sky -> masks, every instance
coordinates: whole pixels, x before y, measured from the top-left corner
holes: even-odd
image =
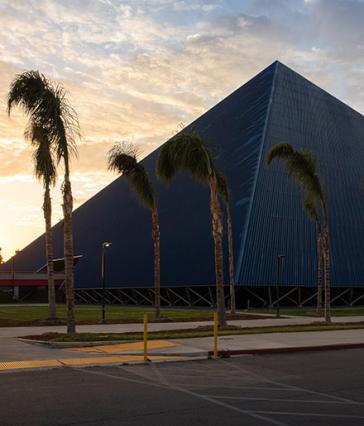
[[[12,256],[16,249],[21,249],[42,233],[44,228],[42,209],[42,186],[33,176],[32,152],[23,136],[26,119],[19,109],[8,118],[6,111],[6,98],[10,83],[17,73],[32,69],[38,70],[66,88],[70,102],[78,113],[82,133],[78,144],[79,158],[72,161],[72,180],[76,208],[117,177],[106,170],[106,153],[118,141],[137,143],[143,156],[147,155],[183,126],[192,121],[275,60],[279,60],[364,114],[364,0],[190,0],[0,0],[0,247],[5,258]],[[53,205],[53,224],[61,219],[61,195],[62,171],[60,167],[58,181],[52,193]]]

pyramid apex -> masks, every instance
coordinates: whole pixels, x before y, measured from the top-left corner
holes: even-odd
[[[274,66],[280,65],[287,66],[285,64],[278,60],[276,60],[270,65],[276,65]]]

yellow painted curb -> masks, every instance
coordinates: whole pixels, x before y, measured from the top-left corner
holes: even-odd
[[[118,363],[143,362],[143,355],[130,355],[126,356],[118,356],[98,357],[76,358],[70,358],[55,360],[57,359],[49,360],[38,360],[18,361],[0,362],[0,371],[16,370],[21,369],[28,369],[57,367],[68,366],[77,366],[94,365]],[[186,359],[185,357],[177,356],[149,356],[149,361],[169,361]]]
[[[0,362],[0,371],[4,370],[23,369],[35,368],[50,367],[59,367],[63,365],[57,360],[31,360],[29,361],[16,361],[4,362]]]

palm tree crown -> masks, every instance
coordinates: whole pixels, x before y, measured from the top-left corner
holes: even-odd
[[[311,203],[315,204],[324,200],[324,194],[317,171],[317,167],[315,158],[310,152],[302,150],[303,151],[296,151],[288,142],[283,142],[273,146],[269,151],[267,155],[267,165],[269,166],[274,159],[285,160],[288,174],[293,177],[305,192],[310,194]]]
[[[119,173],[127,179],[137,194],[140,200],[146,207],[151,208],[153,207],[155,200],[154,191],[150,183],[148,175],[144,167],[137,161],[137,149],[131,144],[122,143],[114,146],[108,153],[108,169]]]
[[[171,182],[178,171],[182,171],[205,183],[212,175],[216,175],[216,170],[210,153],[204,140],[195,134],[181,134],[168,141],[162,146],[157,165],[157,171],[160,178],[167,183]]]
[[[9,116],[13,106],[19,105],[29,117],[30,121],[29,127],[33,121],[39,129],[41,127],[46,130],[49,142],[54,148],[56,152],[58,161],[65,156],[69,158],[70,155],[77,155],[76,139],[80,134],[78,119],[75,111],[70,105],[66,97],[66,90],[60,85],[52,83],[42,74],[37,71],[28,71],[16,76],[11,85],[7,102],[7,107]]]

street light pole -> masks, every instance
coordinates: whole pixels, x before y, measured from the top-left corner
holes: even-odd
[[[110,247],[112,243],[108,242],[103,242],[102,244],[101,259],[101,268],[102,288],[102,318],[100,322],[103,324],[105,323],[105,294],[106,290],[105,286],[106,278],[106,248]]]
[[[286,256],[281,254],[277,256],[277,267],[278,265],[277,272],[276,292],[276,317],[279,318],[280,316],[280,309],[279,300],[280,294],[279,287],[282,282],[282,278],[283,262],[285,257]]]

